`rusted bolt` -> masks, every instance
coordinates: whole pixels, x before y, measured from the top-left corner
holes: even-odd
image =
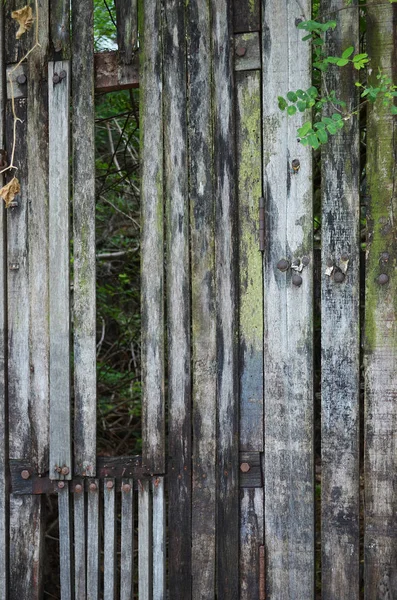
[[[60,489],[64,489],[65,485],[65,482],[63,481],[59,481],[58,484],[58,488]]]
[[[284,272],[288,270],[289,266],[289,262],[285,259],[281,259],[277,264],[277,268],[282,272]]]
[[[292,168],[295,174],[296,173],[299,171],[300,167],[300,161],[297,159],[293,159],[291,163]]]
[[[68,467],[67,466],[63,466],[61,470],[61,474],[65,476],[69,474],[70,471]]]
[[[246,55],[247,49],[245,47],[239,46],[238,48],[237,46],[236,52],[237,56],[242,57]]]
[[[83,489],[82,485],[80,484],[76,484],[74,489],[75,493],[81,493]]]
[[[56,73],[54,73],[52,78],[53,84],[58,84],[60,82],[60,78],[58,74]]]
[[[96,483],[92,482],[91,484],[90,482],[89,489],[91,492],[95,492],[97,490],[97,486]]]
[[[126,493],[129,493],[131,490],[131,485],[129,484],[123,484],[122,491]]]
[[[292,284],[297,287],[299,287],[301,286],[303,281],[301,276],[297,274],[294,274],[292,277]]]
[[[106,486],[108,490],[109,490],[113,489],[114,485],[114,482],[109,480],[109,481],[106,482]]]
[[[22,471],[21,474],[22,479],[26,480],[30,478],[30,472],[26,469]]]
[[[308,266],[310,262],[310,258],[307,256],[303,256],[302,258],[302,262],[303,266]]]
[[[342,283],[345,279],[345,275],[342,271],[338,270],[334,273],[334,281],[337,283]]]
[[[389,276],[386,274],[381,274],[378,278],[378,282],[380,285],[384,285],[388,283],[389,281]]]
[[[251,468],[249,464],[250,463],[245,462],[240,464],[240,470],[244,473],[245,473],[249,472]]]
[[[62,70],[59,74],[59,78],[62,80],[66,78],[67,74],[65,70]]]
[[[24,85],[27,81],[27,76],[25,74],[21,74],[17,76],[16,80],[19,85]]]

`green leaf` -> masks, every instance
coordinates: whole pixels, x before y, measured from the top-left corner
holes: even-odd
[[[311,128],[312,130],[312,124],[310,121],[306,121],[298,130],[298,134],[300,137],[304,137],[308,133]]]
[[[280,96],[278,96],[278,106],[280,110],[284,111],[288,105],[288,104],[284,98]]]
[[[358,54],[353,57],[353,62],[355,62],[360,61],[364,59],[368,59],[368,54],[366,53],[361,53],[363,54]]]
[[[288,115],[293,116],[297,111],[296,106],[292,105],[290,105],[289,107],[288,105],[287,111]]]
[[[328,63],[333,64],[337,64],[340,59],[341,58],[330,56],[325,59],[325,61]]]
[[[307,35],[302,38],[302,41],[306,41],[312,38],[312,35],[310,34]]]
[[[334,126],[334,122],[331,118],[327,117],[323,117],[323,121],[328,125],[330,125]]]
[[[314,46],[320,46],[324,45],[324,40],[323,40],[320,38],[315,38],[312,43],[313,43]],[[308,35],[307,37],[309,37]]]
[[[349,60],[347,59],[342,58],[338,60],[336,64],[337,64],[337,66],[341,67],[346,66],[349,62]]]
[[[297,99],[297,95],[294,92],[290,91],[287,94],[287,99],[291,102],[296,102],[298,98]]]
[[[353,46],[349,46],[342,54],[342,58],[344,59],[348,59],[354,51],[354,47]]]
[[[304,112],[307,108],[307,105],[305,101],[299,100],[297,103],[297,107],[300,112]]]
[[[397,115],[397,106],[393,105],[391,108],[391,114],[393,115]]]
[[[320,143],[324,144],[328,142],[328,135],[325,129],[319,129],[317,132],[317,136],[320,142]]]
[[[315,123],[314,127],[317,129],[325,129],[326,125],[323,121],[318,121],[320,122]]]
[[[318,95],[318,91],[316,87],[312,86],[307,90],[307,94],[309,94],[312,98],[316,98]]]
[[[320,146],[319,141],[316,134],[314,133],[309,135],[308,136],[308,141],[309,145],[316,149]]]
[[[307,146],[308,144],[308,139],[306,138],[302,138],[300,141],[300,142],[303,146]]]
[[[301,99],[304,100],[308,100],[309,98],[307,94],[303,90],[299,89],[296,91],[296,95]]]
[[[334,113],[333,115],[332,113],[332,119],[335,121],[340,121],[342,120],[342,116],[338,113]]]
[[[338,129],[336,125],[336,124],[328,125],[327,124],[327,129],[329,133],[333,135],[337,133]]]

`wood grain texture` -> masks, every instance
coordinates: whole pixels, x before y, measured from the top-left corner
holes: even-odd
[[[92,479],[87,481],[87,571],[87,600],[99,600],[99,578],[100,540],[99,517],[99,479]]]
[[[137,45],[138,27],[137,0],[115,0],[117,28],[117,36],[118,48],[122,62],[126,64],[131,63]]]
[[[72,589],[72,559],[71,555],[72,541],[69,484],[68,482],[61,482],[65,486],[58,491],[59,530],[60,574],[61,600],[71,600],[74,596]]]
[[[73,141],[73,214],[74,252],[74,307],[73,316],[74,338],[74,398],[75,414],[74,437],[75,463],[74,468],[76,475],[95,476],[96,438],[96,351],[95,232],[95,156],[94,133],[94,55],[93,22],[93,0],[80,1],[74,0],[72,4],[73,52],[72,91],[73,113],[72,127]]]
[[[74,493],[73,497],[74,503],[74,588],[75,598],[79,600],[86,600],[86,568],[87,564],[86,555],[86,527],[87,523],[86,516],[86,495],[84,492],[84,479],[73,482],[73,487]],[[77,485],[81,486],[80,491],[75,490]]]
[[[216,291],[217,337],[217,480],[218,487],[217,500],[217,544],[216,548],[217,562],[217,597],[234,600],[238,598],[238,526],[238,374],[237,353],[238,349],[237,326],[237,288],[236,265],[238,245],[235,219],[237,211],[235,187],[234,91],[233,86],[233,48],[231,10],[230,0],[216,0],[212,4],[213,91],[214,162],[215,228]]]
[[[152,480],[153,510],[152,524],[153,528],[153,600],[165,600],[166,596],[166,512],[165,485],[163,477],[158,477]]]
[[[116,597],[116,511],[115,479],[105,479],[104,482],[104,566],[104,600],[114,600]]]
[[[139,480],[138,483],[138,586],[139,600],[151,600],[152,596],[152,534],[151,511],[151,503],[149,485],[149,480]]]
[[[359,186],[360,168],[358,120],[350,119],[338,135],[331,136],[322,150],[322,260],[321,276],[322,286],[321,308],[322,312],[321,331],[322,360],[321,403],[321,443],[322,575],[322,600],[344,599],[359,599],[359,407],[360,343],[359,311],[360,285],[359,227],[360,217]],[[340,11],[336,29],[327,38],[326,51],[329,56],[340,56],[348,46],[359,47],[358,10],[352,7],[349,11]],[[352,67],[345,69],[330,69],[325,76],[324,90],[338,90],[338,97],[351,99],[347,111],[354,109],[358,102],[355,84],[356,72]],[[321,11],[325,13],[344,7],[342,0],[323,0]],[[345,280],[339,284],[333,276],[339,266],[348,261]],[[331,277],[324,274],[331,261],[335,268]],[[330,117],[336,110],[331,105],[324,114]]]
[[[261,58],[260,37],[258,32],[251,33],[239,34],[234,36],[234,46],[235,50],[234,67],[236,71],[248,71],[261,69]]]
[[[265,307],[264,311],[265,453],[264,469],[265,492],[266,597],[284,600],[295,598],[312,599],[314,590],[313,420],[312,309],[312,212],[311,151],[298,144],[296,130],[310,115],[299,114],[288,118],[277,108],[277,96],[299,88],[307,89],[311,85],[310,48],[301,43],[302,34],[294,25],[297,18],[310,18],[310,2],[266,0],[263,5],[262,47],[263,51],[263,111],[265,226],[264,283]],[[276,265],[280,259],[301,260],[305,255],[310,261],[301,273],[302,283],[300,287],[292,284],[292,269],[285,273],[278,270]],[[292,159],[298,159],[301,165],[299,173],[295,176],[291,166]]]
[[[140,34],[142,38],[140,108],[141,154],[141,282],[142,338],[141,353],[143,398],[142,399],[142,423],[143,461],[153,473],[165,473],[165,418],[164,395],[164,283],[163,250],[164,240],[163,167],[162,67],[161,6],[161,1],[148,3],[141,1],[140,8]]]
[[[134,580],[135,576],[134,567],[134,484],[133,479],[122,479],[121,506],[121,548],[120,571],[120,600],[132,600],[134,597]]]
[[[185,0],[165,0],[164,52],[164,166],[167,239],[167,311],[168,369],[168,450],[169,457],[168,487],[169,589],[170,597],[183,597],[187,600],[191,598],[191,389],[190,314],[189,229],[187,118],[185,23]]]
[[[70,219],[69,210],[70,193],[69,180],[70,158],[69,150],[70,144],[69,126],[70,88],[70,70],[69,61],[49,62],[48,69],[49,91],[49,273],[50,278],[49,295],[50,363],[49,367],[50,377],[50,455],[49,466],[50,477],[54,479],[63,479],[64,475],[57,470],[67,466],[69,472],[65,478],[72,479],[71,401],[70,392],[70,276],[69,272],[70,256],[69,223]],[[54,74],[63,72],[67,75],[57,84],[52,83]]]
[[[107,52],[99,52],[94,54],[95,74],[95,90],[97,93],[102,92],[119,91],[123,89],[129,89],[139,87],[139,54],[135,55],[131,63],[127,64],[122,63],[118,52],[112,51]]]
[[[192,489],[192,599],[198,600],[215,598],[215,564],[216,460],[216,303],[215,276],[215,231],[212,130],[211,81],[211,36],[209,3],[205,0],[195,0],[189,3],[187,11],[188,59],[189,186],[191,237],[192,355],[192,424],[193,442]]]
[[[54,59],[55,60],[65,60],[70,58],[70,2],[67,0],[51,0],[50,11],[50,35],[51,39],[50,48],[50,52]]]
[[[397,291],[396,268],[396,186],[397,182],[396,161],[397,144],[396,117],[390,116],[390,110],[380,102],[368,107],[367,141],[368,225],[366,273],[365,349],[366,369],[365,432],[365,600],[384,600],[395,597],[397,588],[397,550],[395,530],[395,517],[397,509],[396,484],[397,461],[396,448],[397,407],[397,379],[396,364],[397,356],[396,295]],[[397,68],[397,6],[377,6],[371,0],[367,15],[367,42],[372,71],[369,84],[377,86],[376,76],[378,69],[395,79]],[[381,274],[388,275],[389,281],[382,286],[377,279]]]
[[[263,508],[264,504],[263,489],[258,487],[257,489],[241,489],[240,494],[240,557],[239,561],[240,567],[240,600],[252,600],[252,598],[259,598],[259,581],[260,577],[259,562],[259,548],[263,543],[264,515]]]
[[[261,5],[260,0],[233,0],[233,28],[235,33],[241,33],[260,30],[260,23]]]

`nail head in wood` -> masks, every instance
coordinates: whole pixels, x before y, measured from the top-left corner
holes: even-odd
[[[277,264],[277,268],[282,272],[284,272],[288,270],[289,266],[289,262],[285,259],[281,259]]]
[[[91,483],[89,486],[89,490],[92,492],[98,491],[97,490],[97,485],[95,483]]]
[[[112,481],[107,481],[106,484],[107,489],[109,490],[113,489],[114,485],[114,482]]]
[[[344,279],[345,281],[345,276],[343,272],[338,270],[338,271],[335,272],[334,277],[334,281],[337,283],[343,283]]]
[[[27,80],[27,76],[25,74],[21,74],[17,76],[16,80],[19,85],[23,85],[26,84]]]
[[[303,266],[308,266],[310,262],[310,258],[306,256],[302,257],[302,262]]]
[[[22,479],[26,480],[29,479],[30,475],[29,471],[25,469],[25,470],[22,471],[21,474]]]
[[[388,261],[390,257],[389,253],[387,252],[383,252],[381,255],[381,260],[384,262],[388,262]]]
[[[59,78],[62,80],[66,78],[67,74],[65,70],[62,70],[59,74]]]
[[[81,493],[83,489],[82,485],[81,484],[77,484],[74,489],[75,493]]]
[[[60,76],[56,73],[55,72],[52,79],[53,83],[54,84],[58,84],[60,81]]]
[[[122,488],[122,491],[126,493],[129,493],[131,490],[131,485],[129,484],[124,484]]]
[[[244,473],[245,473],[249,472],[251,468],[249,464],[250,463],[243,462],[245,463],[241,463],[240,468],[240,470]]]
[[[61,470],[61,474],[65,476],[69,474],[70,471],[68,467],[67,466],[63,466]]]
[[[239,46],[238,48],[237,46],[236,52],[237,56],[242,57],[246,55],[247,49],[245,47]]]
[[[292,277],[292,284],[297,287],[299,287],[301,286],[303,281],[301,276],[297,274],[294,274]]]
[[[293,159],[291,165],[294,172],[295,173],[297,173],[299,171],[300,167],[300,163],[299,159]]]
[[[65,482],[61,481],[59,482],[58,483],[58,488],[60,489],[64,489],[65,485]]]
[[[389,276],[386,274],[382,274],[378,277],[378,281],[380,285],[384,285],[388,283],[389,281]]]

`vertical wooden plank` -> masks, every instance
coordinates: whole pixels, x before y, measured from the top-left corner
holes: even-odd
[[[76,480],[74,483],[74,590],[75,598],[81,600],[86,600],[86,568],[87,564],[86,559],[86,505],[84,489],[84,480]]]
[[[238,570],[238,492],[238,390],[236,284],[237,245],[235,217],[237,212],[235,186],[234,114],[232,13],[232,4],[230,0],[215,0],[212,5],[213,89],[214,129],[214,192],[216,205],[215,212],[216,267],[217,311],[217,471],[217,544],[216,548],[217,562],[217,597],[238,599],[239,578]]]
[[[115,480],[106,478],[104,481],[104,600],[114,600],[116,592],[116,517],[115,494]]]
[[[48,69],[49,93],[49,239],[50,250],[49,255],[50,285],[49,289],[50,331],[50,477],[54,479],[63,478],[70,479],[72,475],[71,436],[70,362],[70,308],[69,304],[70,292],[69,270],[70,258],[69,223],[69,202],[70,198],[69,181],[70,158],[69,153],[70,140],[69,135],[70,77],[69,61],[49,62]],[[57,83],[53,83],[59,75],[63,76]]]
[[[153,600],[165,600],[166,596],[166,515],[165,498],[164,477],[158,477],[152,480],[153,502]]]
[[[234,33],[243,33],[260,30],[260,0],[233,0],[233,17]]]
[[[192,499],[192,596],[194,600],[213,599],[215,594],[215,523],[216,501],[216,343],[215,236],[212,129],[211,73],[212,66],[211,51],[210,9],[208,0],[191,0],[187,8],[188,61],[189,187],[191,236],[192,340],[192,429],[193,436]]]
[[[166,20],[164,30],[164,163],[167,235],[167,322],[168,344],[168,388],[169,426],[168,430],[169,464],[168,474],[169,512],[169,592],[172,597],[183,597],[187,600],[191,599],[191,399],[190,346],[189,223],[187,145],[186,48],[185,0],[166,0],[165,5]]]
[[[72,573],[71,550],[71,530],[70,507],[69,482],[61,482],[57,485],[64,486],[58,490],[59,529],[60,566],[61,600],[72,600],[73,596],[72,591]]]
[[[366,365],[365,452],[365,600],[385,600],[394,596],[397,588],[397,551],[395,531],[395,517],[397,509],[396,485],[397,461],[396,446],[397,409],[396,399],[397,395],[396,349],[397,345],[396,306],[397,283],[396,276],[396,187],[397,183],[396,164],[397,141],[396,118],[390,115],[390,107],[384,107],[380,101],[373,106],[368,105],[367,140],[367,178],[369,195],[366,276],[365,347]],[[368,7],[367,20],[367,44],[372,68],[369,84],[378,87],[377,73],[378,69],[395,80],[397,65],[397,6],[379,6],[371,0]]]
[[[95,476],[96,454],[96,335],[95,246],[95,158],[94,135],[94,63],[93,0],[80,1],[74,0],[72,4],[73,54],[72,87],[73,118],[72,122],[73,142],[73,193],[74,271],[74,311],[73,315],[74,337],[74,376],[75,436],[74,442],[75,460],[74,473],[85,476]]]
[[[99,480],[88,480],[88,487],[87,512],[87,600],[99,600],[99,562],[100,554],[99,541],[100,537],[99,532]]]
[[[149,480],[138,481],[138,582],[139,600],[151,600],[152,588],[152,561],[151,518],[150,503]]]
[[[123,63],[130,64],[137,44],[138,19],[137,10],[137,0],[115,0],[116,12],[118,49]]]
[[[359,312],[360,289],[359,190],[360,165],[359,160],[359,121],[351,118],[337,136],[331,136],[322,150],[322,286],[321,308],[322,312],[321,335],[322,352],[321,413],[321,464],[322,596],[323,600],[338,598],[359,599],[359,405],[360,345]],[[349,11],[338,12],[336,29],[327,37],[326,51],[329,55],[340,56],[347,47],[353,45],[358,53],[359,43],[358,9],[351,6]],[[331,68],[324,76],[325,81],[323,95],[327,95],[326,90],[338,90],[338,97],[348,100],[347,111],[353,110],[357,104],[354,69],[352,65],[345,69]],[[323,0],[321,11],[326,14],[345,7],[343,0]],[[347,262],[347,269],[343,282],[339,271]],[[324,114],[330,117],[336,110],[331,105]],[[331,277],[325,274],[330,264],[335,265]]]
[[[265,493],[266,597],[282,599],[301,598],[312,599],[314,594],[314,514],[313,459],[312,273],[312,210],[311,151],[298,144],[296,130],[309,116],[300,113],[290,119],[277,108],[277,95],[285,95],[289,90],[306,89],[311,85],[310,46],[301,42],[302,35],[294,23],[304,15],[310,19],[311,7],[307,0],[297,3],[291,0],[265,0],[263,7],[262,49],[263,53],[263,114],[265,225],[264,282],[265,309],[264,316],[265,446]],[[276,267],[282,258],[291,264],[298,260],[302,270],[299,274],[290,268],[284,273]],[[295,175],[291,165],[292,160],[300,160],[300,171]],[[292,278],[294,274],[302,279]]]
[[[259,549],[263,542],[263,526],[264,522],[263,501],[263,488],[243,488],[240,492],[240,593],[239,600],[250,600],[253,598],[260,598],[259,590],[260,572]]]
[[[51,36],[50,52],[55,60],[70,59],[70,2],[67,0],[51,0],[50,11],[50,38]]]
[[[120,600],[132,600],[134,597],[134,509],[134,488],[132,479],[123,479],[121,493],[122,502],[121,507],[121,555],[120,578]]]
[[[161,1],[146,3],[141,1],[139,13],[140,17],[140,34],[142,38],[140,107],[141,159],[141,214],[142,218],[141,249],[141,281],[142,339],[141,354],[143,399],[142,397],[142,427],[143,461],[153,473],[165,473],[165,419],[164,396],[164,289],[163,246],[164,242],[163,171],[162,82]]]

